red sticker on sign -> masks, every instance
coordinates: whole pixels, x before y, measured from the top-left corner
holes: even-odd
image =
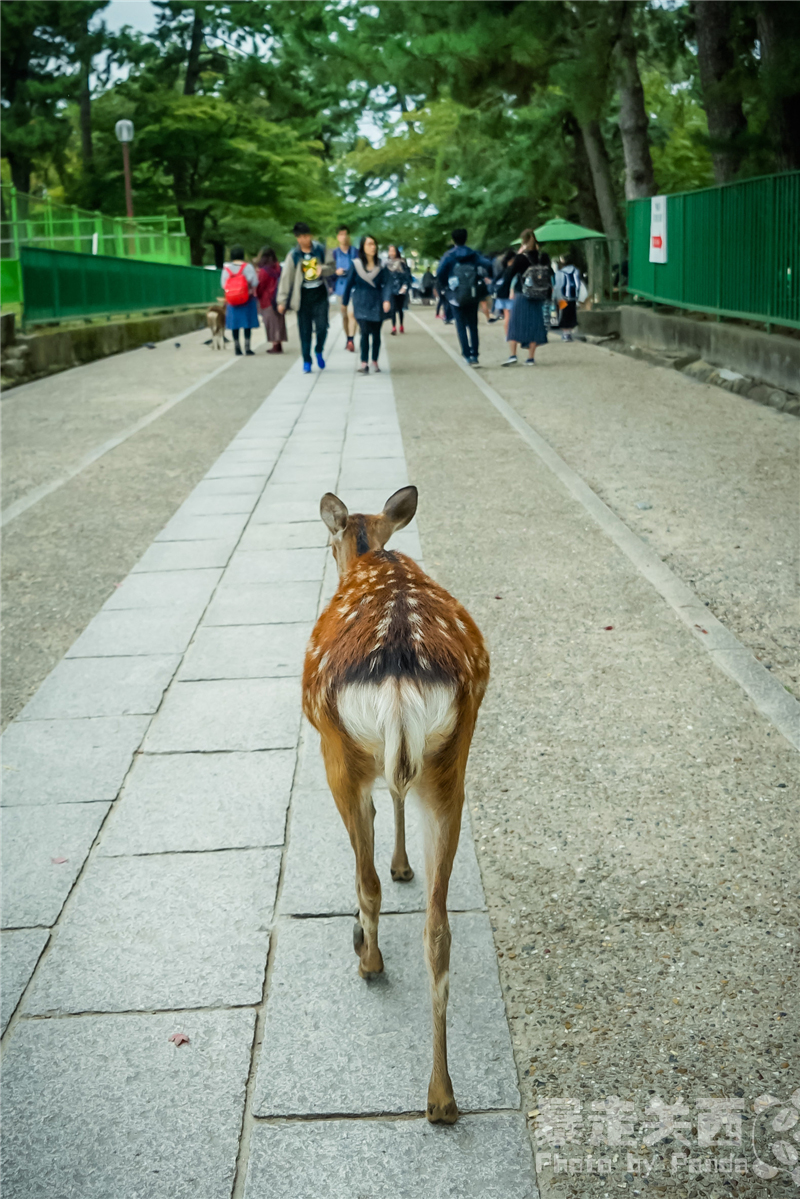
[[[652,238],[652,244],[654,248],[660,249],[663,245],[661,236],[655,235]]]

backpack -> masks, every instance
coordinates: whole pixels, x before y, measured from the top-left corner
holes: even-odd
[[[229,267],[229,274],[223,288],[227,303],[233,306],[240,306],[246,304],[250,296],[250,289],[248,281],[244,274],[246,264],[243,264],[236,273],[232,273]]]
[[[525,271],[522,278],[522,295],[529,299],[538,300],[548,300],[551,294],[550,267],[540,263],[536,263],[529,266]]]
[[[564,283],[562,288],[563,292],[563,298],[569,301],[576,301],[578,297],[580,276],[575,267],[563,269]]]
[[[448,287],[452,294],[454,302],[458,305],[468,304],[478,299],[478,269],[475,263],[457,260],[454,265],[448,281]]]

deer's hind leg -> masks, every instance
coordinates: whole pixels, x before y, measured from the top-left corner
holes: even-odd
[[[460,755],[457,735],[455,745],[450,746],[450,752],[426,769],[419,788],[426,819],[426,868],[428,888],[427,916],[424,933],[425,952],[431,983],[433,1022],[433,1067],[428,1092],[426,1115],[430,1122],[454,1123],[458,1117],[458,1110],[448,1069],[446,1017],[449,994],[449,975],[451,936],[447,912],[447,896],[452,867],[459,840],[464,793],[464,771],[466,752]]]
[[[359,974],[366,979],[383,972],[383,960],[378,944],[378,927],[381,902],[381,885],[374,863],[374,806],[371,792],[376,773],[374,759],[347,739],[335,727],[322,731],[322,748],[329,785],[334,799],[349,835],[356,859],[356,891],[359,909],[354,931],[354,948],[359,958]]]
[[[407,882],[413,880],[414,872],[409,863],[406,849],[405,832],[405,798],[399,791],[391,790],[394,808],[395,828],[395,844],[391,864],[391,876],[394,882]]]

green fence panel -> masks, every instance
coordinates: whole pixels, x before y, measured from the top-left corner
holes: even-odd
[[[17,259],[3,258],[0,261],[0,307],[4,308],[22,303],[22,281],[20,263]]]
[[[213,302],[221,292],[218,272],[201,268],[22,246],[20,250],[24,299],[25,324],[57,321],[79,317],[139,312]]]
[[[667,197],[667,262],[663,264],[649,262],[650,222],[650,199],[628,202],[629,270],[628,292],[657,302],[732,317],[800,328],[800,170]]]

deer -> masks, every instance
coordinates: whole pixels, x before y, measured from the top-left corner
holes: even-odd
[[[385,778],[394,806],[395,843],[391,866],[391,879],[399,884],[413,879],[405,844],[405,800],[412,787],[420,802],[425,820],[427,896],[424,949],[430,979],[433,1020],[433,1064],[427,1096],[426,1117],[432,1123],[454,1124],[459,1115],[447,1064],[446,1014],[448,1005],[451,934],[447,912],[448,887],[460,833],[467,761],[478,712],[489,678],[489,657],[480,631],[464,607],[406,554],[384,548],[389,538],[413,519],[419,497],[415,486],[405,486],[391,495],[378,515],[351,514],[343,502],[331,492],[324,494],[319,506],[339,575],[339,587],[316,623],[307,648],[303,676],[303,712],[318,734],[329,787],[350,839],[355,858],[358,909],[352,938],[361,978],[369,981],[382,973],[384,965],[378,941],[381,886],[374,862],[374,818],[373,785],[379,774]]]

